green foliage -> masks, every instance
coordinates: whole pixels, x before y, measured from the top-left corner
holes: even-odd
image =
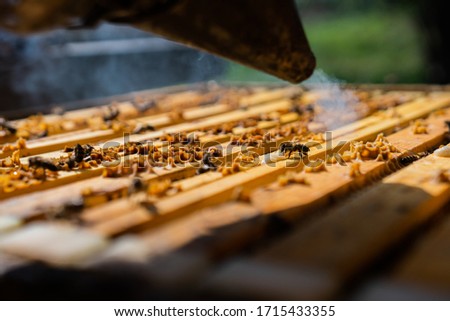
[[[318,68],[331,75],[349,82],[369,83],[408,83],[424,81],[424,59],[422,55],[420,38],[410,14],[403,12],[375,11],[340,15],[327,14],[309,17],[302,14],[304,26],[313,51],[317,57]],[[231,64],[227,78],[231,80],[254,81],[276,81],[274,78],[239,65]]]

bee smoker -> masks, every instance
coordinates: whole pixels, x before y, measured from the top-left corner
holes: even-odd
[[[35,32],[60,27],[75,28],[92,27],[103,21],[115,23],[125,23],[160,35],[172,40],[213,53],[263,71],[294,83],[300,82],[311,75],[315,67],[315,58],[311,51],[300,20],[294,0],[135,0],[131,1],[119,0],[80,0],[76,1],[66,0],[30,0],[14,1],[0,0],[0,27],[21,33]]]

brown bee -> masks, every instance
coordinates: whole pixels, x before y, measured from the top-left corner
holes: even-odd
[[[48,136],[48,130],[43,130],[43,131],[37,134],[36,137],[37,138],[43,138]]]
[[[90,155],[93,150],[93,148],[92,146],[88,144],[83,146],[79,144],[77,144],[74,149],[73,160],[78,163],[82,162],[83,160],[88,161],[90,160]]]
[[[92,152],[94,148],[90,144],[84,145],[77,144],[74,148],[65,146],[64,152],[73,152],[73,154],[64,162],[60,162],[61,167],[62,166],[66,163],[69,169],[73,168],[79,163],[86,161],[88,162],[92,160],[91,155]]]
[[[307,155],[310,150],[306,145],[289,142],[285,142],[280,145],[280,152],[284,154],[284,153],[289,152],[288,157],[289,159],[293,152],[297,151],[301,157],[307,156]]]
[[[314,105],[310,104],[308,104],[305,108],[306,111],[310,113],[314,113],[315,109],[314,110]]]
[[[38,168],[49,169],[47,170],[54,171],[58,171],[58,168],[51,160],[36,156],[37,157],[33,157],[29,158],[28,163],[29,161],[29,166],[37,169]]]
[[[83,197],[78,199],[73,200],[65,204],[61,207],[52,212],[49,212],[47,215],[48,219],[53,220],[61,220],[70,221],[76,224],[81,225],[83,222],[80,216],[81,211],[83,210],[85,205]]]
[[[133,104],[139,113],[143,113],[150,109],[151,109],[157,106],[157,103],[153,100],[146,102],[140,102],[134,101]]]
[[[149,124],[138,123],[135,127],[133,131],[133,134],[137,134],[148,131],[154,131],[156,130],[155,127]]]
[[[140,191],[144,189],[145,185],[142,179],[138,177],[133,177],[128,188],[128,195],[130,195],[138,191]]]
[[[110,122],[118,118],[118,117],[120,113],[118,109],[110,106],[108,106],[108,111],[107,113],[103,115],[103,121],[106,123]]]
[[[0,128],[2,128],[11,134],[15,134],[17,131],[18,130],[5,119],[6,118],[0,117]]]
[[[293,104],[290,110],[292,112],[294,112],[300,115],[302,115],[304,112],[300,105],[296,103],[293,103]]]
[[[216,169],[216,166],[212,161],[213,154],[209,151],[205,153],[202,159],[202,167],[200,167],[197,171],[198,174],[201,174],[207,172],[211,170]]]
[[[399,162],[401,166],[407,166],[423,157],[428,155],[428,152],[422,152],[420,153],[413,153],[400,157]]]
[[[289,111],[299,113],[297,114],[302,115],[306,112],[310,114],[314,114],[315,108],[314,110],[314,105],[310,104],[304,105],[302,105],[294,101],[290,110]]]
[[[401,157],[399,160],[399,161],[402,166],[406,166],[414,162],[420,158],[418,155],[412,154],[414,155],[409,155]]]
[[[189,145],[193,144],[197,142],[198,143],[199,141],[197,136],[193,133],[189,135],[185,138],[187,139],[185,139],[180,142],[184,145]]]
[[[149,214],[154,215],[158,215],[158,209],[155,205],[153,201],[149,200],[144,200],[140,202],[140,205],[146,209],[149,213]]]

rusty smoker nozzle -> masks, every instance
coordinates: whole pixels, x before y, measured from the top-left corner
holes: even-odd
[[[175,4],[163,12],[154,15],[147,20],[135,22],[136,26],[153,32],[182,43],[205,50],[216,55],[222,56],[294,83],[307,79],[312,73],[315,67],[315,58],[310,48],[301,23],[294,0],[177,0]]]

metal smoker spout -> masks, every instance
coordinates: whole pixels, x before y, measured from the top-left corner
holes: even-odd
[[[127,23],[139,28],[238,62],[294,83],[307,79],[312,73],[315,67],[315,58],[310,48],[300,20],[294,0],[135,0],[131,1],[119,0],[46,0],[34,0],[10,1],[0,0],[0,26],[20,32],[31,32],[49,28],[73,26],[74,22],[78,22],[79,26],[92,26],[103,20],[119,23]]]

